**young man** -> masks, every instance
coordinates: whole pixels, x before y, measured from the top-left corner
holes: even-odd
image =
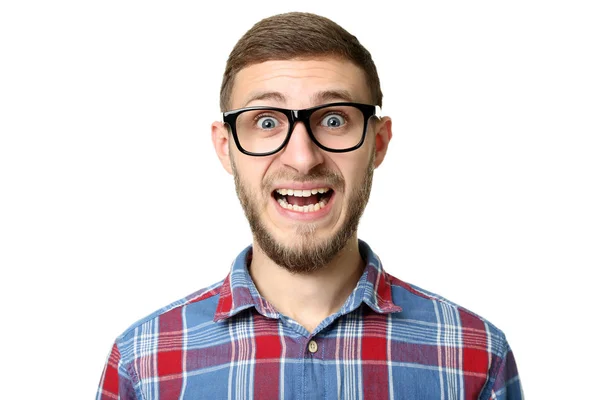
[[[377,71],[368,51],[351,35],[330,20],[312,14],[290,13],[261,20],[238,41],[228,60],[221,90],[223,121],[212,124],[212,141],[223,167],[234,176],[236,190],[253,232],[253,244],[237,256],[226,279],[168,306],[133,325],[116,340],[102,376],[97,399],[352,399],[522,399],[521,389],[514,358],[502,332],[482,318],[442,298],[408,284],[386,273],[374,251],[357,237],[357,225],[369,198],[374,169],[382,163],[392,134],[390,118],[375,114],[382,98]]]

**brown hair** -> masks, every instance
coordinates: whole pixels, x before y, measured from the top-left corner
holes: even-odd
[[[236,44],[229,56],[223,77],[220,94],[220,105],[222,113],[228,109],[235,76],[242,69],[248,66],[271,60],[287,60],[295,58],[320,57],[335,57],[345,59],[354,63],[365,72],[367,83],[371,90],[371,96],[376,105],[382,106],[382,94],[377,70],[369,52],[360,43],[356,37],[352,35],[336,23],[324,17],[308,13],[293,12],[273,16],[264,19],[255,24]]]

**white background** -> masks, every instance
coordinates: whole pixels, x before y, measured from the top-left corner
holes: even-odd
[[[385,163],[376,172],[372,196],[358,235],[370,243],[393,275],[446,297],[487,318],[505,332],[515,354],[526,394],[531,399],[580,399],[594,396],[598,373],[596,270],[600,267],[600,136],[600,15],[593,1],[418,2],[414,4],[367,1],[354,5],[347,1],[255,2],[121,1],[5,1],[0,7],[0,260],[1,269],[3,398],[92,399],[113,340],[134,321],[167,304],[226,276],[233,257],[250,242],[250,233],[234,192],[232,178],[221,169],[210,142],[210,122],[219,119],[219,89],[226,58],[239,37],[260,18],[295,9],[326,15],[353,33],[371,52],[379,70],[384,94],[383,113],[393,118],[393,138]]]

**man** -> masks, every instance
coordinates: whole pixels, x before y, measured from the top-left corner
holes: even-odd
[[[502,332],[482,318],[442,298],[408,284],[386,273],[374,251],[357,237],[358,222],[368,201],[374,171],[383,161],[392,135],[390,118],[376,115],[382,99],[377,71],[368,51],[351,35],[330,20],[312,14],[290,13],[261,20],[239,40],[229,57],[221,89],[222,122],[212,124],[212,141],[223,167],[233,175],[238,196],[253,231],[253,244],[237,256],[225,280],[171,304],[133,325],[116,340],[102,376],[97,399],[297,399],[522,399],[514,358]]]

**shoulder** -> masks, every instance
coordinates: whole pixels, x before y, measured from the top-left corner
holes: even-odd
[[[414,322],[415,324],[434,327],[436,331],[442,334],[459,334],[463,346],[473,345],[476,349],[483,345],[486,350],[502,358],[507,349],[507,344],[504,332],[485,318],[439,295],[421,288],[415,285],[408,283],[388,274],[389,280],[392,290],[392,297],[395,304],[400,306],[403,310],[397,317],[403,320]]]
[[[221,287],[224,281],[224,279],[208,287],[199,290],[167,305],[140,319],[127,328],[122,334],[117,337],[116,342],[117,347],[122,355],[127,354],[133,343],[140,344],[140,340],[144,342],[150,342],[158,340],[161,333],[175,329],[181,329],[185,311],[185,318],[194,318],[194,324],[199,324],[212,321],[218,302]]]
[[[503,391],[507,381],[511,384],[510,390],[515,393],[519,390],[516,366],[509,346],[503,331],[479,315],[441,296],[400,280],[388,274],[393,302],[402,308],[401,312],[394,313],[391,319],[391,338],[402,345],[397,346],[405,351],[399,354],[417,354],[415,358],[430,366],[444,366],[438,370],[461,371],[466,392],[476,394],[481,398],[490,398],[492,389],[497,387],[496,393]],[[452,378],[448,375],[446,382],[452,382]],[[411,352],[416,345],[418,350]]]

